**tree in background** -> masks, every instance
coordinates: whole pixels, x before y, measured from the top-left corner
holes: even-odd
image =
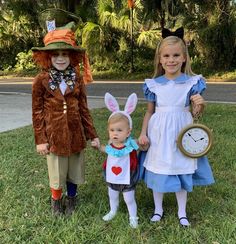
[[[33,46],[38,46],[42,45],[42,30],[39,25],[39,13],[43,10],[49,8],[60,8],[71,12],[80,17],[82,21],[80,22],[76,33],[81,45],[88,49],[94,68],[98,70],[102,70],[110,68],[120,70],[129,70],[130,55],[131,31],[130,11],[128,7],[128,0],[57,0],[59,1],[47,0],[38,1],[30,0],[0,0],[0,9],[1,13],[0,22],[0,56],[1,68],[15,65],[15,58],[18,53],[22,52],[27,52]],[[166,27],[166,28],[175,29],[181,26],[185,27],[186,36],[190,43],[190,50],[194,63],[200,64],[199,68],[206,67],[209,69],[221,70],[235,68],[236,62],[234,58],[236,53],[235,35],[236,31],[236,14],[235,1],[227,0],[208,0],[204,1],[196,0],[133,0],[134,4],[133,15],[133,23],[134,55],[136,71],[144,70],[148,68],[152,69],[152,62],[156,46],[160,38],[161,28]]]
[[[133,9],[133,21],[131,24],[130,12],[127,0],[116,1],[114,0],[97,0],[97,18],[93,21],[87,21],[83,28],[81,32],[77,34],[82,37],[82,43],[88,50],[94,64],[95,62],[98,69],[110,68],[124,70],[128,71],[130,67],[131,51],[131,29],[133,23],[133,33],[135,56],[135,60],[136,70],[142,70],[147,68],[152,69],[152,64],[151,64],[154,54],[154,50],[160,37],[160,24],[155,21],[160,19],[158,10],[155,14],[156,18],[151,20],[151,14],[149,18],[145,17],[145,11],[144,1],[138,0],[134,1],[135,5]],[[144,62],[145,59],[150,62]]]
[[[191,38],[195,47],[195,54],[197,58],[201,60],[201,64],[212,70],[227,70],[235,68],[236,44],[236,20],[235,1],[223,0],[209,0],[207,1],[185,1],[185,9],[186,9],[183,13],[184,18],[183,25],[187,27],[190,33],[192,33]]]
[[[39,24],[39,15],[41,11],[47,8],[57,8],[68,9],[74,12],[79,1],[73,0],[60,0],[56,1],[50,0],[42,0],[38,1],[32,0],[0,0],[0,10],[1,14],[0,21],[0,69],[4,69],[8,67],[14,67],[19,57],[18,53],[26,52],[26,53],[30,50],[32,46],[37,46],[42,45],[42,30]]]
[[[130,29],[131,27],[129,15],[129,10],[127,5],[127,1],[102,0],[98,0],[96,7],[96,18],[92,19],[91,16],[88,20],[84,19],[85,25],[81,26],[76,34],[82,38],[82,45],[87,49],[89,53],[95,68],[99,69],[103,69],[106,67],[111,67],[123,70],[126,69],[130,56],[130,50],[129,46],[130,40]],[[82,12],[83,8],[80,9],[79,15],[83,16]]]
[[[38,24],[37,15],[38,17],[38,11],[42,10],[48,4],[55,1],[50,1],[42,0],[44,1],[24,0],[9,0],[5,1],[1,0],[0,5],[1,16],[0,19],[0,68],[7,68],[8,66],[12,67],[16,64],[16,59],[17,54],[23,51],[27,52],[31,47],[38,44],[41,30]]]

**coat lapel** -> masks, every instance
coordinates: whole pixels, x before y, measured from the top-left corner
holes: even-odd
[[[49,85],[48,82],[49,84],[49,79],[44,79],[42,83],[43,83],[43,85],[49,93],[53,95],[55,97],[61,100],[64,100],[64,96],[62,94],[60,90],[60,88],[58,88],[54,90],[50,89]],[[68,87],[67,88],[68,90]]]
[[[75,91],[75,90],[78,86],[78,84],[76,81],[74,87],[72,90],[68,87],[70,86],[67,86],[64,96],[65,96]]]

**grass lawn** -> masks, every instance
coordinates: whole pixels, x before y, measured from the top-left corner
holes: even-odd
[[[0,134],[0,243],[120,243],[124,244],[135,243],[191,243],[209,243],[214,244],[235,243],[236,239],[236,134],[236,106],[226,105],[208,104],[204,117],[201,121],[213,129],[214,139],[214,146],[208,156],[213,169],[216,182],[214,185],[206,187],[196,187],[193,192],[189,194],[187,210],[191,224],[191,228],[184,229],[179,226],[177,216],[177,208],[174,194],[166,194],[164,200],[165,218],[159,223],[152,224],[149,219],[153,212],[153,201],[151,192],[142,182],[138,184],[136,192],[139,220],[139,228],[135,230],[128,227],[128,212],[121,196],[120,201],[120,207],[117,216],[109,223],[103,222],[102,217],[109,209],[107,192],[107,188],[103,179],[101,165],[106,156],[88,147],[86,151],[86,183],[78,188],[79,205],[75,214],[69,218],[60,218],[56,219],[51,216],[50,205],[50,194],[48,183],[46,162],[45,158],[36,154],[35,149],[32,128],[30,126]],[[106,143],[107,138],[106,129],[106,119],[110,113],[105,109],[98,109],[92,111],[95,124],[102,142]],[[140,130],[142,118],[145,112],[145,106],[140,103],[133,115],[134,127],[134,137],[138,136]]]

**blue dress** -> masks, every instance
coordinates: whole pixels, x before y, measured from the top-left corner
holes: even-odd
[[[192,191],[194,185],[206,185],[214,183],[214,180],[210,165],[206,156],[196,159],[192,159],[185,156],[180,152],[176,144],[177,136],[181,129],[192,122],[191,114],[189,111],[190,101],[190,97],[195,94],[203,92],[206,87],[205,82],[201,76],[189,76],[185,74],[182,74],[174,80],[168,80],[163,76],[153,79],[146,79],[143,88],[145,97],[148,101],[155,102],[155,112],[149,120],[148,129],[148,135],[150,142],[150,147],[147,153],[142,151],[139,155],[139,162],[141,177],[147,185],[147,187],[157,192],[177,192],[184,188],[187,191]]]

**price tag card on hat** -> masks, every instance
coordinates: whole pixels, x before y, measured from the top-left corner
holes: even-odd
[[[57,28],[56,27],[55,20],[50,20],[52,21],[46,21],[47,30],[48,32],[53,31]]]

